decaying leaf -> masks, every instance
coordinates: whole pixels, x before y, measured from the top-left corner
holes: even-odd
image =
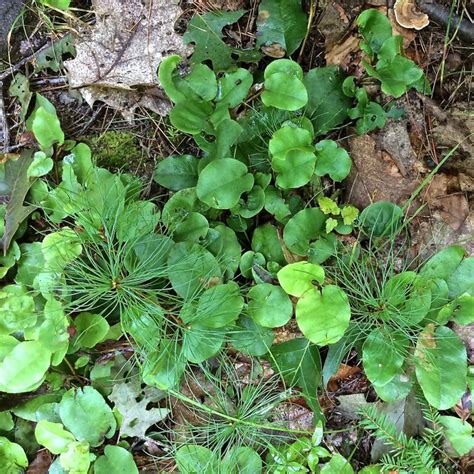
[[[169,102],[159,88],[157,69],[163,57],[173,54],[185,54],[186,48],[181,38],[173,29],[175,21],[181,12],[177,0],[93,0],[92,4],[96,15],[96,24],[89,30],[82,32],[76,43],[77,57],[66,62],[71,87],[78,89],[91,107],[96,100],[102,101],[122,112],[127,119],[131,121],[135,109],[141,105],[161,114],[166,114],[170,106]]]
[[[5,222],[5,227],[3,236],[0,243],[5,256],[14,235],[20,225],[31,213],[36,208],[33,206],[24,206],[23,203],[32,183],[27,174],[28,169],[33,160],[32,151],[27,149],[16,159],[10,159],[4,164],[5,176],[4,184],[0,190],[0,203],[6,203]]]
[[[169,410],[165,408],[146,408],[150,403],[154,403],[164,398],[165,394],[156,388],[150,387],[141,388],[140,380],[136,377],[128,382],[122,382],[115,385],[112,392],[108,398],[115,403],[115,407],[123,417],[120,429],[120,436],[136,437],[142,439],[147,439],[146,432],[151,426],[167,417]]]

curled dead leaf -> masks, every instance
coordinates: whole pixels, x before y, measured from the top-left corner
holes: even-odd
[[[422,12],[417,8],[415,0],[396,0],[394,7],[394,11],[397,22],[403,27],[408,29],[412,29],[421,30],[429,24],[429,16]]]

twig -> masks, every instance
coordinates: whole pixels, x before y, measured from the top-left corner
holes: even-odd
[[[6,153],[8,152],[9,141],[9,130],[5,111],[3,95],[3,83],[0,79],[0,123],[2,135],[3,145],[3,152]]]
[[[14,65],[10,67],[0,75],[0,82],[2,81],[11,75],[19,69],[25,64],[36,58],[37,55],[48,48],[52,46],[52,44],[48,43],[46,43],[36,51],[30,55],[24,58]]]

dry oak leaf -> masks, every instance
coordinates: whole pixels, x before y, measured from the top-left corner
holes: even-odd
[[[75,42],[77,54],[75,58],[66,62],[71,88],[79,89],[84,98],[91,107],[97,100],[102,101],[121,112],[127,120],[132,120],[135,109],[141,105],[165,116],[171,105],[159,88],[157,69],[163,58],[171,54],[185,55],[187,49],[181,37],[173,29],[175,21],[181,13],[178,0],[91,0],[96,17],[96,22],[94,26],[80,33]]]

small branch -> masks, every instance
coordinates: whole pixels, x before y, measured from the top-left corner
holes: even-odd
[[[3,153],[7,153],[9,149],[9,142],[10,140],[9,131],[6,114],[4,105],[3,90],[3,83],[0,79],[0,131],[2,136],[3,144]]]

